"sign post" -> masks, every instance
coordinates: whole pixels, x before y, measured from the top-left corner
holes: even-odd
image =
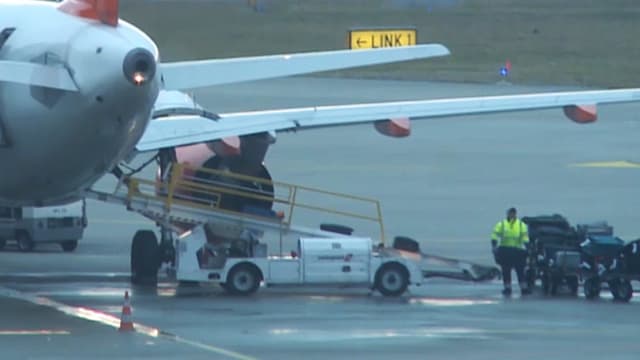
[[[391,47],[399,47],[416,45],[417,41],[417,29],[412,27],[407,27],[405,28],[364,28],[350,29],[348,32],[348,44],[350,49],[365,49]]]

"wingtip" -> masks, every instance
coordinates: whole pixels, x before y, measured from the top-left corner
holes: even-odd
[[[435,44],[428,44],[430,45],[439,51],[443,57],[444,56],[451,55],[451,53],[450,51],[445,45],[437,43],[433,43]]]

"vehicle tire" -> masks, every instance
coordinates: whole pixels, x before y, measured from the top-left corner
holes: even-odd
[[[409,283],[409,275],[407,269],[403,266],[397,263],[390,263],[382,266],[377,272],[375,278],[375,287],[383,296],[400,296],[406,291]]]
[[[227,279],[225,285],[221,285],[225,290],[234,295],[248,296],[256,292],[260,286],[261,278],[260,272],[255,266],[247,264],[238,264],[232,268],[227,276]]]
[[[160,255],[158,242],[155,233],[149,230],[141,230],[136,232],[133,239],[131,249],[131,282],[135,285],[157,285],[157,274],[160,264]]]
[[[572,296],[576,296],[578,295],[579,285],[579,280],[577,276],[571,276],[566,279],[568,287]]]
[[[593,277],[586,280],[585,281],[583,287],[584,294],[587,299],[594,299],[599,297],[601,289],[601,287],[599,279]]]
[[[60,243],[61,246],[64,252],[72,252],[77,248],[78,242],[77,240],[70,240],[68,241],[64,241]]]
[[[30,252],[34,249],[35,245],[29,234],[23,231],[21,231],[16,234],[16,239],[19,250],[23,252]]]
[[[6,244],[6,239],[4,239],[0,238],[0,250],[3,250],[5,248]]]
[[[630,281],[625,279],[618,279],[610,282],[610,290],[613,296],[615,301],[624,302],[629,302],[633,295],[633,289]]]

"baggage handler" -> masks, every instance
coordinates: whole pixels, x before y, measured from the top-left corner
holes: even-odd
[[[522,296],[527,295],[531,293],[531,289],[528,288],[524,273],[526,262],[527,253],[526,249],[529,242],[527,225],[517,218],[517,212],[515,208],[511,208],[507,210],[507,218],[497,223],[494,228],[491,239],[492,249],[496,263],[501,266],[503,277],[504,288],[502,294],[506,296],[510,296],[512,292],[511,281],[511,274],[513,268],[516,272]]]

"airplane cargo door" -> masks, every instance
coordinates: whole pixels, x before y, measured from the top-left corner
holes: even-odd
[[[303,260],[303,270],[304,282],[312,284],[330,283],[367,283],[369,280],[371,245],[371,240],[367,238],[303,238],[301,241],[301,248]]]

